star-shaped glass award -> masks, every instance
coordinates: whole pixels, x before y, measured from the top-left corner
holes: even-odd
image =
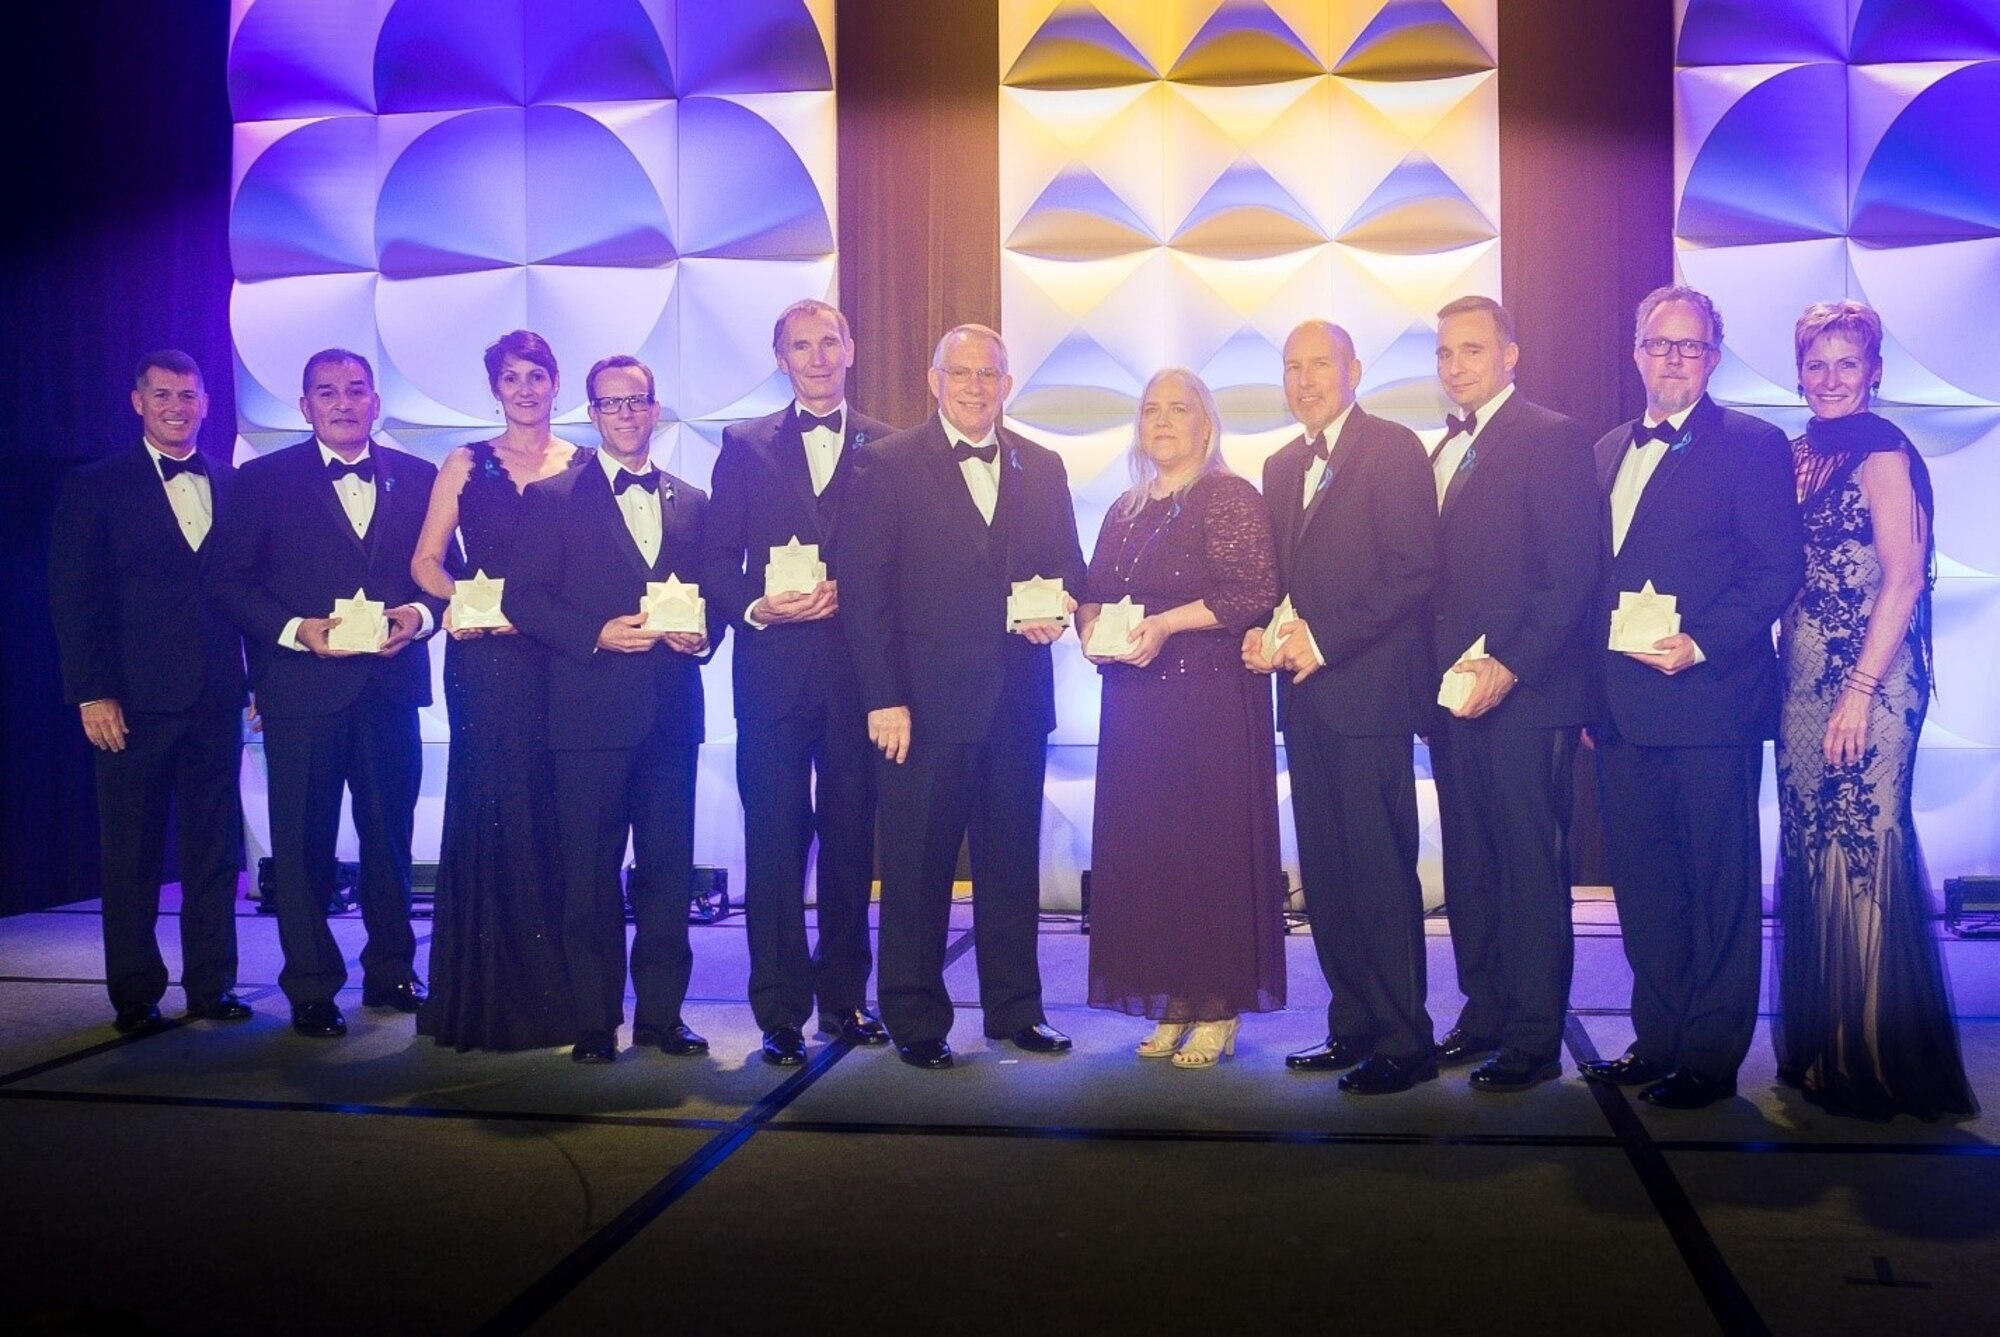
[[[482,568],[473,578],[460,580],[456,583],[450,607],[453,628],[459,630],[506,628],[511,625],[502,610],[505,580],[488,577]]]
[[[1063,583],[1060,579],[1050,579],[1037,575],[1026,581],[1013,581],[1007,607],[1007,629],[1017,633],[1025,622],[1034,621],[1054,622],[1061,626],[1068,626],[1068,616]]]
[[[644,629],[648,631],[699,634],[705,633],[705,603],[697,584],[681,582],[677,576],[670,574],[666,582],[648,582],[641,610],[645,615]]]
[[[1436,699],[1438,704],[1456,714],[1471,696],[1473,674],[1455,672],[1458,663],[1491,658],[1486,646],[1486,636],[1482,633],[1443,675]]]
[[[363,589],[357,589],[353,598],[335,599],[331,615],[335,622],[327,636],[329,648],[341,652],[371,654],[378,653],[388,638],[389,630],[384,603],[369,599]]]
[[[1145,605],[1133,604],[1129,595],[1114,604],[1103,604],[1092,628],[1087,653],[1098,658],[1122,658],[1132,653],[1131,633],[1145,616]]]
[[[1264,630],[1262,644],[1263,658],[1268,661],[1274,658],[1285,640],[1280,629],[1298,618],[1291,599],[1288,595],[1278,604]]]
[[[812,593],[827,577],[827,569],[821,558],[818,544],[802,544],[795,534],[784,546],[771,546],[765,573],[764,595],[771,598],[784,593]]]
[[[1679,633],[1681,624],[1676,595],[1658,593],[1649,579],[1640,592],[1621,591],[1617,608],[1611,613],[1609,648],[1614,651],[1657,656],[1666,653],[1655,648],[1655,642]]]

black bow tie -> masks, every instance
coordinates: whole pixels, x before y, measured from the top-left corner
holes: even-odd
[[[976,458],[987,464],[992,464],[997,458],[997,442],[983,446],[975,446],[961,442],[951,447],[954,460],[961,462]]]
[[[614,485],[614,496],[621,496],[629,487],[637,487],[649,492],[657,493],[659,478],[659,470],[653,469],[640,474],[621,469]]]
[[[798,429],[802,434],[818,429],[828,430],[839,436],[841,429],[841,414],[838,409],[833,413],[823,417],[815,415],[801,407],[796,409]]]
[[[183,461],[164,456],[160,456],[160,468],[163,481],[167,482],[184,473],[206,476],[208,472],[204,459],[196,452]]]
[[[1308,445],[1313,455],[1322,461],[1328,460],[1330,455],[1330,443],[1324,433],[1317,438],[1308,440]]]
[[[1635,445],[1642,447],[1652,442],[1669,443],[1677,439],[1680,434],[1679,430],[1665,420],[1658,424],[1650,427],[1641,423],[1634,428],[1633,437]]]
[[[1462,433],[1470,435],[1476,431],[1478,422],[1476,411],[1467,413],[1462,419],[1448,413],[1446,417],[1446,432],[1440,444],[1450,441],[1452,437]]]
[[[329,478],[336,482],[345,476],[352,475],[368,483],[373,483],[376,471],[373,461],[365,458],[352,464],[342,463],[337,460],[328,462],[327,467]]]

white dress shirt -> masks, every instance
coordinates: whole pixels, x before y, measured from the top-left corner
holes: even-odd
[[[663,472],[658,472],[657,492],[629,486],[620,494],[615,489],[620,473],[640,474],[646,471],[628,470],[606,451],[599,451],[597,459],[612,487],[628,531],[649,568],[657,559],[662,544],[663,527],[660,492],[671,496],[670,487]]]
[[[1463,460],[1494,415],[1511,397],[1515,387],[1510,381],[1491,399],[1473,411],[1475,426],[1471,433],[1459,433],[1444,441],[1432,461],[1437,498],[1440,512],[1452,478],[1458,470]]]
[[[161,450],[148,439],[144,442],[157,474],[161,475],[166,496],[184,537],[193,551],[199,551],[212,525],[213,519],[213,503],[210,479],[205,473],[182,472],[170,481],[165,480],[161,461],[174,458]]]
[[[1621,549],[1646,488],[1670,449],[1669,442],[1654,440],[1641,445],[1636,445],[1626,451],[1615,479],[1610,498],[1613,555],[1617,554]],[[1694,407],[1690,407],[1664,419],[1678,437]],[[1690,639],[1696,664],[1705,662],[1705,653]],[[1645,427],[1656,426],[1648,413],[1640,420]]]
[[[1315,453],[1310,458],[1305,472],[1302,504],[1309,506],[1318,492],[1328,461]],[[1355,405],[1351,403],[1328,423],[1320,439],[1325,442],[1329,455]],[[1314,439],[1308,432],[1306,437],[1309,442]],[[1301,423],[1301,432],[1306,431]]]
[[[961,444],[973,447],[996,446],[995,458],[989,462],[974,457],[957,461],[968,491],[986,523],[991,526],[997,506],[999,483],[1000,454],[997,449],[997,428],[990,428],[984,438],[975,441],[963,434],[940,413],[940,419],[949,442],[954,447]]]
[[[846,408],[844,401],[834,411],[839,430],[817,427],[801,434],[813,489],[815,495],[823,494],[833,476],[839,461],[843,445]],[[803,414],[807,410],[795,400],[794,414]]]

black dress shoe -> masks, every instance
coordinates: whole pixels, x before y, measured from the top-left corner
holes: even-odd
[[[572,1048],[570,1058],[573,1063],[598,1065],[614,1063],[616,1059],[617,1050],[615,1033],[609,1031],[595,1030],[581,1033]]]
[[[902,1062],[918,1068],[933,1070],[953,1067],[953,1055],[947,1042],[941,1039],[913,1041],[898,1046],[898,1055]]]
[[[1558,1059],[1543,1060],[1520,1049],[1504,1048],[1495,1056],[1470,1073],[1469,1084],[1476,1091],[1503,1093],[1524,1091],[1560,1076],[1562,1068]]]
[[[764,1033],[761,1048],[762,1059],[765,1063],[775,1066],[795,1066],[805,1063],[807,1056],[807,1047],[801,1028],[794,1026],[782,1026]]]
[[[156,1005],[150,1004],[135,1004],[118,1008],[112,1024],[119,1034],[134,1034],[158,1030],[166,1024]]]
[[[1434,1057],[1414,1058],[1398,1058],[1380,1053],[1371,1055],[1339,1079],[1339,1089],[1356,1094],[1372,1095],[1405,1092],[1420,1082],[1432,1080],[1438,1076],[1438,1066]]]
[[[294,1005],[292,1011],[292,1028],[298,1034],[313,1038],[328,1038],[344,1035],[347,1029],[345,1018],[338,1006],[329,998]]]
[[[677,1019],[672,1025],[663,1027],[651,1025],[635,1025],[633,1035],[634,1046],[657,1046],[664,1054],[679,1057],[706,1055],[710,1050],[709,1042]]]
[[[839,1039],[844,1039],[857,1046],[881,1046],[889,1043],[889,1034],[881,1021],[863,1007],[858,1006],[832,1013],[821,1012],[819,1022],[819,1031]]]
[[[187,999],[186,1017],[192,1020],[206,1019],[231,1021],[246,1019],[252,1016],[252,1009],[232,991],[224,991],[217,994],[205,996],[189,995]]]
[[[1667,1064],[1628,1053],[1615,1060],[1593,1060],[1582,1063],[1579,1067],[1580,1074],[1587,1079],[1609,1085],[1620,1086],[1644,1085],[1658,1082],[1672,1071]]]
[[[1499,1050],[1502,1046],[1497,1038],[1473,1035],[1460,1028],[1452,1028],[1437,1045],[1436,1058],[1441,1067],[1459,1066],[1473,1061],[1482,1056]]]
[[[425,986],[419,981],[413,979],[382,988],[364,987],[362,1000],[365,1007],[384,1008],[407,1014],[417,1012],[428,996]]]
[[[1714,1079],[1687,1068],[1680,1068],[1639,1093],[1640,1100],[1660,1108],[1683,1110],[1701,1109],[1736,1095],[1736,1085],[1733,1079]]]
[[[1073,1046],[1071,1038],[1044,1022],[1024,1027],[1007,1037],[1011,1044],[1026,1052],[1041,1054],[1051,1054],[1069,1051]]]
[[[1372,1049],[1372,1041],[1351,1037],[1329,1037],[1320,1044],[1287,1054],[1285,1064],[1290,1070],[1310,1072],[1333,1072],[1351,1068],[1368,1056]]]

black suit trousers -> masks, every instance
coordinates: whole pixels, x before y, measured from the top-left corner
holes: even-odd
[[[410,921],[411,845],[423,762],[417,708],[388,702],[371,685],[347,708],[326,715],[266,718],[265,727],[274,894],[284,959],[279,982],[292,1005],[333,998],[348,980],[343,955],[326,923],[325,908],[334,890],[336,842],[343,789],[351,794],[353,820],[361,851],[358,896],[367,936],[360,960],[366,987],[387,988],[414,979],[415,940]]]
[[[1442,722],[1431,733],[1431,755],[1440,805],[1445,891],[1460,989],[1468,1001],[1456,1024],[1470,1035],[1493,1038],[1545,1061],[1559,1056],[1573,966],[1570,873],[1566,854],[1578,728],[1497,729],[1453,718]]]
[[[1375,1052],[1402,1059],[1428,1057],[1434,1046],[1432,1022],[1426,1009],[1427,969],[1421,885],[1417,875],[1419,828],[1411,741],[1408,736],[1351,737],[1334,734],[1303,711],[1294,711],[1285,733],[1303,883],[1316,953],[1332,994],[1328,1010],[1328,1035],[1372,1041]]]
[[[237,986],[237,952],[234,905],[242,856],[238,790],[242,723],[237,706],[204,698],[189,711],[126,714],[129,736],[124,751],[95,751],[96,788],[99,808],[104,947],[108,990],[114,1008],[157,1004],[165,992],[169,977],[155,937],[169,810],[176,820],[182,891],[180,922],[183,988],[192,997],[208,997]]]
[[[1597,754],[1608,860],[1626,955],[1633,971],[1634,1054],[1719,1079],[1732,1079],[1751,1045],[1756,1018],[1762,945],[1758,796],[1762,758],[1761,743],[1730,747],[1646,747],[1600,736]]]
[[[616,1030],[622,1022],[627,956],[620,870],[630,837],[635,869],[628,889],[636,925],[630,953],[636,1024],[666,1028],[679,1021],[693,963],[687,923],[692,873],[697,743],[662,738],[655,734],[631,749],[552,750],[563,882],[562,933],[580,1031]]]
[[[816,714],[739,722],[736,758],[738,785],[745,812],[746,856],[745,910],[750,958],[749,1001],[760,1029],[806,1025],[816,997],[822,1012],[833,1013],[863,1005],[872,958],[868,918],[874,866],[874,751],[858,706],[843,710],[828,705]],[[815,836],[819,843],[816,883],[818,946],[808,948],[804,899],[808,855]]]
[[[981,740],[968,743],[926,741],[921,721],[904,764],[877,759],[882,839],[882,889],[879,988],[882,1018],[899,1045],[947,1037],[954,1013],[944,979],[953,876],[961,840],[968,839],[973,887],[974,943],[985,1035],[1001,1038],[1045,1020],[1037,953],[1039,918],[1039,839],[1047,740],[1039,725],[1010,718],[1003,711]]]

